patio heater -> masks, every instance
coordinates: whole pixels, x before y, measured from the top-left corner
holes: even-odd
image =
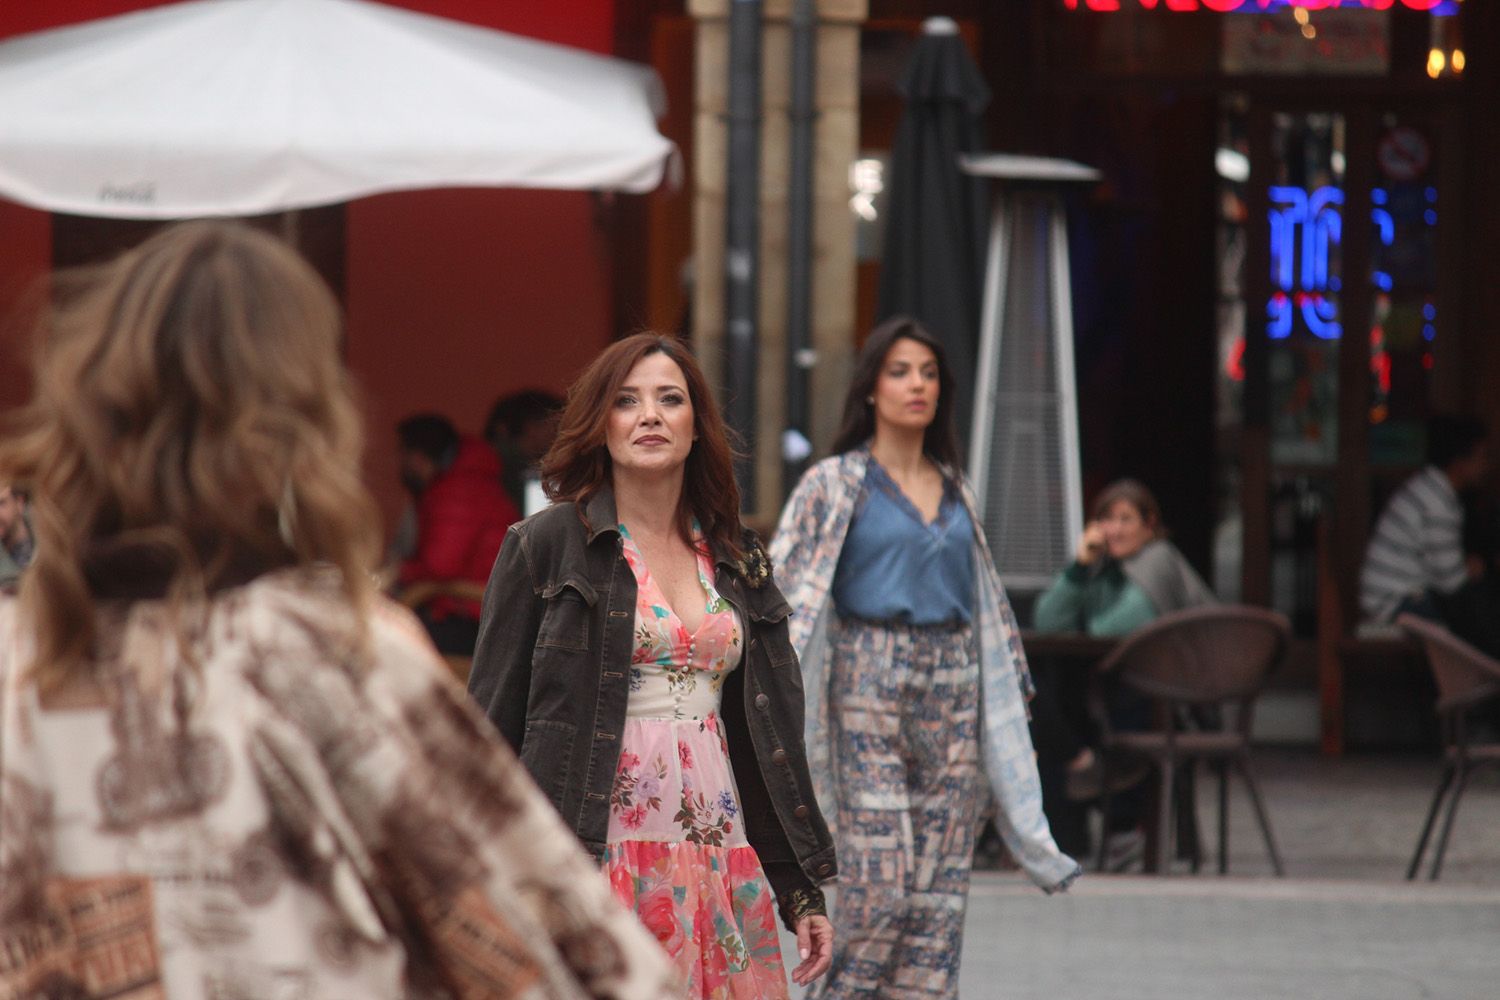
[[[1068,186],[1100,180],[1099,171],[1070,161],[1027,156],[995,154],[961,157],[963,171],[995,182],[984,286],[969,465],[985,533],[1006,588],[1017,595],[1033,595],[1044,589],[1072,556],[1083,524],[1068,238],[1062,191]]]

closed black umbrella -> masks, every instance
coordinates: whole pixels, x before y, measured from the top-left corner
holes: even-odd
[[[905,313],[919,319],[945,347],[960,390],[955,415],[961,437],[967,440],[974,392],[986,225],[983,181],[960,172],[959,155],[981,151],[980,117],[991,95],[950,18],[932,18],[927,21],[899,86],[906,103],[898,128],[889,168],[887,217],[878,308],[879,319]]]

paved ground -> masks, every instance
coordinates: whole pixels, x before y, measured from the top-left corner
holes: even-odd
[[[1115,876],[1084,881],[1064,898],[1045,899],[1013,882],[987,876],[973,887],[961,991],[967,1000],[1157,1000],[1161,998],[1252,1000],[1287,998],[1327,1000],[1492,1000],[1500,995],[1500,889],[1315,880],[1161,879]]]
[[[1332,761],[1298,751],[1257,751],[1257,769],[1290,877],[1274,879],[1244,794],[1237,790],[1231,801],[1231,876],[1187,875],[1185,867],[1169,878],[1089,875],[1065,896],[1046,898],[1013,874],[980,872],[975,879],[966,934],[962,996],[967,1000],[1272,1000],[1285,997],[1301,1000],[1497,1000],[1500,996],[1500,772],[1483,775],[1472,784],[1460,808],[1441,882],[1406,883],[1403,876],[1437,777],[1435,758],[1355,757]],[[1200,818],[1210,838],[1216,820],[1206,804]]]

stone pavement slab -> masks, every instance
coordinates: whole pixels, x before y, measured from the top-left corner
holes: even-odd
[[[1460,807],[1441,881],[1407,883],[1403,877],[1439,773],[1437,756],[1323,758],[1307,750],[1256,749],[1256,767],[1289,877],[1274,879],[1243,789],[1231,782],[1230,877],[1212,875],[1216,822],[1212,784],[1200,789],[1200,825],[1207,839],[1206,873],[1192,876],[1181,862],[1170,877],[1086,875],[1068,894],[1046,898],[1016,873],[976,873],[966,927],[961,995],[966,1000],[1452,1000],[1500,1000],[1500,770],[1482,774],[1473,782]],[[794,944],[784,937],[785,954],[794,956]]]
[[[1272,1000],[1278,998],[1329,1000],[1494,1000],[1500,996],[1500,889],[1405,883],[1388,885],[1336,881],[1198,878],[1101,877],[1083,880],[1067,895],[1048,899],[1013,877],[981,874],[972,889],[960,993],[967,1000],[1199,1000]]]

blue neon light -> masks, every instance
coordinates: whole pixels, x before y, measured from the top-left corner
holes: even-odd
[[[1290,338],[1298,316],[1310,334],[1321,339],[1339,339],[1341,332],[1336,301],[1330,296],[1341,291],[1340,276],[1330,273],[1330,252],[1342,239],[1342,208],[1346,201],[1342,189],[1328,185],[1309,191],[1299,187],[1278,185],[1270,188],[1270,258],[1273,293],[1267,305],[1267,335],[1272,339]],[[1396,219],[1388,208],[1391,193],[1382,187],[1371,190],[1371,217],[1380,246],[1393,247],[1397,233]],[[1395,287],[1391,272],[1375,268],[1370,281],[1380,292],[1391,293]],[[1433,340],[1436,308],[1430,302],[1423,307],[1424,337]],[[1426,209],[1423,220],[1431,227],[1437,223],[1436,210]],[[1436,201],[1436,188],[1428,188],[1425,193],[1429,203]]]
[[[1267,333],[1274,340],[1291,336],[1294,314],[1299,314],[1309,331],[1320,339],[1337,339],[1341,334],[1337,306],[1327,295],[1333,289],[1329,266],[1330,247],[1341,242],[1343,190],[1327,185],[1311,191],[1291,186],[1274,186],[1269,190],[1273,206],[1270,212],[1272,282],[1276,292],[1269,303]]]
[[[1394,242],[1395,225],[1393,217],[1386,209],[1378,207],[1372,210],[1372,220],[1376,223],[1380,240],[1383,245],[1389,246]]]
[[[1434,340],[1436,331],[1434,325],[1428,324],[1423,325],[1422,332],[1424,339],[1430,342]]]
[[[1270,321],[1267,326],[1268,334],[1271,339],[1286,339],[1291,335],[1293,316],[1291,306],[1291,301],[1284,293],[1275,293],[1268,304],[1267,314]]]

